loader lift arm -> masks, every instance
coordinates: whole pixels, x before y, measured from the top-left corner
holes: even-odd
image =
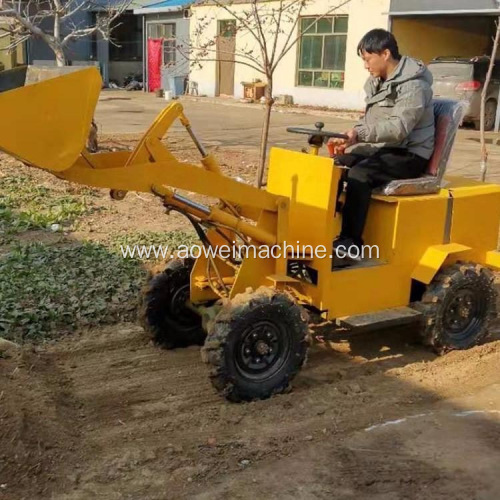
[[[153,124],[146,132],[132,152],[128,153],[103,153],[91,154],[84,150],[74,164],[68,169],[57,173],[57,176],[66,180],[86,185],[123,191],[150,192],[162,198],[167,206],[175,207],[204,221],[223,224],[260,243],[271,245],[276,243],[276,235],[260,229],[242,218],[258,221],[261,211],[277,213],[279,197],[223,175],[215,158],[204,149],[192,130],[189,121],[184,114],[182,104],[174,103],[161,112]],[[192,138],[202,156],[201,161],[202,167],[177,160],[161,140],[177,118]],[[172,187],[219,199],[222,203],[211,207],[200,204],[174,192]]]
[[[224,175],[214,156],[207,152],[193,131],[180,103],[174,103],[162,110],[132,151],[90,153],[84,145],[101,89],[100,75],[94,67],[8,91],[0,94],[0,105],[8,118],[0,122],[0,149],[28,164],[43,169],[64,180],[99,188],[109,188],[112,192],[124,195],[127,191],[152,193],[161,198],[166,207],[180,212],[188,217],[201,237],[200,225],[209,230],[202,240],[205,245],[222,238],[227,241],[238,239],[260,245],[273,245],[278,242],[278,218],[284,216],[288,208],[288,200]],[[193,141],[201,156],[201,166],[179,161],[162,140],[176,120],[180,121]],[[221,200],[212,206],[205,205],[173,190],[179,189]],[[224,278],[220,274],[214,259],[210,259],[221,288],[225,289]],[[225,259],[221,259],[220,263],[234,264]],[[19,130],[26,130],[25,134],[19,134]],[[32,113],[38,107],[39,113]]]

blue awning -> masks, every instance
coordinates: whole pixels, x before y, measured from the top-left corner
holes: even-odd
[[[134,9],[134,14],[148,14],[166,12],[173,12],[180,11],[184,9],[189,7],[195,1],[191,0],[163,0],[165,1],[155,2],[145,5],[138,9]]]

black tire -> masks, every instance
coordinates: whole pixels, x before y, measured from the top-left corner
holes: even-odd
[[[494,99],[489,99],[485,105],[485,131],[493,131],[496,119],[497,105],[497,101]],[[473,122],[475,130],[480,131],[481,127],[481,120],[475,120]]]
[[[422,328],[421,333],[424,343],[430,346],[440,354],[452,350],[461,350],[470,348],[487,339],[490,322],[496,317],[496,307],[497,293],[494,283],[494,276],[488,269],[473,263],[457,263],[439,272],[426,290],[420,302],[415,303],[414,307],[422,313]]]
[[[497,100],[491,99],[486,102],[485,107],[485,131],[493,131],[496,119],[497,107]]]
[[[285,392],[305,361],[308,347],[308,330],[307,315],[303,308],[297,305],[288,294],[262,287],[255,292],[241,294],[223,307],[212,324],[202,351],[203,360],[210,364],[212,369],[210,377],[214,387],[230,401],[236,402],[267,398],[274,394]]]
[[[143,299],[142,322],[146,331],[150,332],[155,342],[168,349],[193,345],[203,345],[206,335],[202,327],[201,317],[185,305],[189,297],[191,271],[195,261],[191,259],[176,259],[169,262],[163,272],[153,277],[144,292]]]

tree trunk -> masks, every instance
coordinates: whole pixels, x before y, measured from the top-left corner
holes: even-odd
[[[480,137],[481,151],[480,174],[480,178],[483,183],[486,179],[488,155],[488,151],[486,146],[485,129],[485,111],[487,94],[492,75],[493,70],[495,63],[498,47],[500,40],[500,16],[497,21],[496,32],[491,55],[489,67],[486,77],[482,92],[481,100],[480,121]]]
[[[61,23],[60,16],[57,12],[54,17],[54,35],[55,43],[51,47],[55,55],[56,61],[56,65],[59,67],[63,67],[66,65],[66,61],[63,48],[62,50],[60,43],[61,41]]]
[[[56,58],[56,65],[59,67],[63,67],[66,65],[66,61],[63,50],[59,48],[54,48],[53,50],[55,54]]]
[[[269,131],[272,107],[274,103],[272,95],[272,78],[268,78],[267,84],[265,92],[266,102],[265,113],[261,137],[259,164],[257,178],[257,187],[260,188],[263,186],[267,155],[267,148]]]

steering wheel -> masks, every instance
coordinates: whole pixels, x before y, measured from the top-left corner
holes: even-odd
[[[307,135],[313,137],[315,136],[322,139],[322,143],[325,138],[333,138],[348,139],[348,135],[332,132],[321,130],[325,127],[323,122],[316,122],[315,125],[316,129],[311,129],[296,127],[288,127],[287,132]]]

